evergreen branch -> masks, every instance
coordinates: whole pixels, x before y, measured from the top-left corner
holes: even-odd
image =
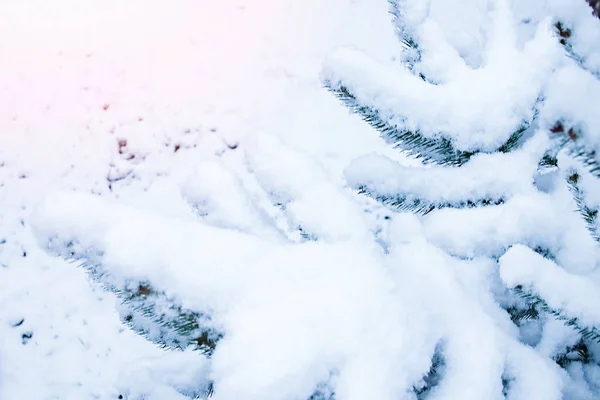
[[[424,200],[418,199],[411,199],[409,200],[407,196],[390,196],[378,194],[374,194],[364,186],[358,188],[358,194],[365,194],[379,202],[389,207],[401,212],[409,211],[410,212],[421,215],[425,215],[434,210],[436,206]]]
[[[552,252],[550,249],[544,247],[538,246],[533,249],[533,251],[545,258],[556,263],[556,257]]]
[[[417,49],[418,47],[415,41],[405,35],[402,22],[402,12],[399,4],[401,0],[388,0],[389,9],[389,13],[392,19],[392,21],[399,39],[401,40],[406,47]]]
[[[579,64],[583,63],[583,59],[574,52],[572,46],[569,39],[571,38],[572,34],[571,29],[565,26],[561,21],[557,21],[554,26],[556,34],[558,35],[560,44],[562,45],[568,56]]]
[[[448,139],[444,138],[438,139],[433,139],[427,138],[417,131],[416,132],[404,129],[400,129],[395,125],[391,124],[380,117],[379,112],[371,107],[360,104],[353,93],[349,89],[344,86],[335,87],[329,82],[325,82],[325,87],[337,97],[348,109],[362,117],[362,119],[378,131],[382,137],[393,144],[407,154],[421,160],[426,163],[434,163],[440,165],[445,165],[458,166],[467,162],[475,153],[456,150]]]
[[[514,131],[505,143],[500,146],[497,150],[497,152],[504,153],[508,153],[519,148],[522,144],[524,140],[525,133],[531,126],[533,122],[537,120],[539,113],[537,106],[541,100],[539,97],[536,101],[536,105],[534,109],[533,116],[531,121],[523,121],[519,127]]]
[[[559,41],[565,51],[566,55],[574,61],[581,68],[589,72],[597,78],[600,78],[600,71],[592,71],[586,64],[586,59],[582,56],[578,54],[574,51],[573,46],[570,40],[572,36],[572,30],[566,26],[561,21],[557,21],[554,26],[556,34],[559,38]],[[587,0],[590,1],[596,1],[594,0]]]
[[[437,386],[443,377],[446,367],[446,361],[443,354],[443,344],[438,344],[434,352],[431,362],[430,370],[428,372],[422,379],[420,386],[413,386],[413,391],[419,400],[426,398],[428,393],[436,386]]]
[[[311,395],[309,396],[307,400],[336,400],[336,394],[334,389],[332,386],[332,382],[337,376],[339,371],[334,369],[330,371],[328,379],[317,384],[315,389]]]
[[[587,229],[592,237],[596,242],[600,243],[600,233],[598,229],[598,209],[593,209],[587,206],[584,194],[579,185],[580,176],[577,172],[572,172],[567,179],[570,191],[573,195],[575,201],[579,212],[586,224]]]
[[[335,400],[335,393],[328,393],[319,391],[315,391],[307,400]]]
[[[571,127],[567,130],[564,124],[564,122],[559,120],[550,129],[550,137],[556,141],[556,145],[558,149],[565,149],[569,155],[583,164],[583,165],[591,174],[600,179],[600,163],[598,160],[597,152],[593,150],[587,150],[582,144],[582,133],[573,127]]]
[[[378,111],[368,106],[360,104],[356,97],[347,87],[334,85],[326,81],[324,86],[337,97],[348,109],[362,117],[362,119],[378,131],[383,138],[408,155],[421,160],[425,163],[431,163],[443,166],[460,166],[466,163],[474,155],[480,151],[463,151],[456,149],[449,138],[428,138],[418,131],[413,131],[405,129],[401,129],[396,125],[390,123],[381,118]],[[514,132],[505,143],[495,151],[507,153],[519,147],[526,132],[532,122],[525,122]],[[537,116],[537,111],[534,115],[534,120]]]
[[[570,155],[574,158],[581,162],[587,169],[591,174],[600,179],[600,163],[597,158],[596,151],[588,151],[581,146],[578,145],[572,141],[571,146],[567,146],[567,150]]]
[[[566,368],[569,363],[574,362],[580,362],[585,364],[589,363],[591,358],[588,347],[583,341],[578,341],[580,342],[572,346],[568,346],[563,352],[559,354],[554,357],[555,362],[563,368]]]
[[[317,386],[317,387],[313,393],[307,400],[334,400],[336,399],[336,395],[329,385],[329,383],[322,383]]]
[[[318,241],[319,237],[313,233],[310,232],[305,229],[302,225],[297,225],[296,229],[299,233],[301,238],[306,241]]]
[[[404,36],[401,40],[401,42],[402,46],[406,49],[411,49],[419,52],[419,56],[417,60],[417,61],[420,60],[420,49],[417,43],[412,38],[408,36]]]
[[[101,264],[87,261],[78,261],[93,278],[103,284],[105,288],[114,293],[122,300],[122,306],[119,313],[122,321],[134,331],[162,348],[175,349],[185,349],[191,346],[196,350],[209,357],[212,355],[218,341],[223,335],[210,326],[210,317],[203,313],[186,309],[177,304],[176,300],[170,297],[165,293],[154,289],[149,283],[137,282],[132,285],[117,285],[111,277],[102,269]]]
[[[535,320],[539,318],[539,312],[535,304],[526,303],[526,308],[520,308],[516,306],[512,306],[506,309],[513,323],[517,325],[524,321]],[[538,246],[532,250],[536,253],[549,260],[556,262],[556,258],[548,248]]]
[[[520,297],[531,307],[535,307],[538,313],[543,312],[553,316],[556,319],[562,321],[565,325],[570,327],[580,334],[583,339],[593,341],[600,343],[600,330],[598,327],[582,325],[578,318],[566,316],[562,310],[555,309],[549,306],[547,302],[537,295],[526,290],[520,285],[518,285],[512,289]]]
[[[399,4],[401,0],[388,0],[389,8],[389,12],[391,16],[393,24],[395,28],[396,35],[400,41],[402,46],[405,50],[406,55],[404,61],[404,63],[410,71],[415,72],[415,65],[421,61],[421,49],[416,41],[406,30],[402,21],[402,12]],[[432,83],[421,73],[417,75],[425,81]]]
[[[558,167],[558,159],[557,159],[555,154],[546,153],[539,162],[538,165],[538,169],[548,168],[553,167]]]
[[[193,398],[193,400],[206,400],[211,399],[214,395],[214,382],[210,381],[212,382],[209,382],[206,388],[204,388],[201,394],[196,394]]]
[[[408,211],[421,215],[425,215],[436,209],[449,208],[470,208],[503,204],[505,200],[503,198],[491,199],[463,200],[459,202],[432,202],[424,199],[414,198],[404,195],[391,196],[383,194],[377,194],[365,184],[357,187],[358,193],[366,195],[389,207],[401,212]]]
[[[539,318],[539,313],[534,305],[528,305],[528,308],[521,309],[515,306],[509,307],[506,311],[508,312],[511,319],[516,325],[524,321],[535,320]]]

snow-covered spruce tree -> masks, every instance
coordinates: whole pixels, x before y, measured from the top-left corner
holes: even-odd
[[[323,74],[324,85],[350,109],[375,129],[388,142],[406,154],[423,161],[422,168],[406,167],[381,155],[369,155],[354,161],[345,172],[350,186],[401,213],[410,212],[420,215],[426,239],[453,257],[465,260],[486,256],[497,261],[500,286],[493,294],[519,330],[519,339],[568,371],[571,381],[562,392],[563,398],[588,399],[600,397],[600,228],[598,214],[600,207],[600,25],[597,1],[571,1],[466,0],[461,2],[406,0],[389,0],[393,23],[402,46],[400,61],[376,60],[355,49],[342,49],[330,57]],[[431,375],[419,392],[425,397],[437,380],[436,365],[442,365],[445,357],[443,350],[434,358]],[[510,386],[518,383],[519,376],[503,375],[504,393],[512,400]]]
[[[39,242],[53,255],[58,255],[86,269],[94,280],[115,293],[123,301],[118,311],[123,322],[152,342],[164,348],[166,359],[131,368],[115,395],[129,400],[194,398],[229,399],[327,399],[335,389],[340,399],[351,399],[374,390],[380,370],[389,368],[387,362],[371,363],[381,357],[401,360],[396,351],[406,344],[396,342],[404,329],[399,323],[398,302],[389,289],[389,280],[381,266],[381,248],[372,241],[371,227],[350,193],[343,191],[311,159],[281,143],[272,135],[254,133],[241,141],[234,151],[216,155],[193,154],[193,167],[178,177],[158,177],[150,187],[123,187],[119,199],[86,193],[61,192],[42,200],[31,223]],[[197,365],[191,369],[190,351],[196,349]],[[406,382],[412,394],[412,381],[422,378],[419,369],[415,378]],[[429,357],[423,357],[422,369],[428,369]],[[366,379],[356,379],[357,372]]]

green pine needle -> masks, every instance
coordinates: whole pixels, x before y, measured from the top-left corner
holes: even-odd
[[[446,368],[446,361],[443,352],[443,343],[439,343],[436,347],[434,354],[432,358],[430,368],[427,374],[422,379],[421,385],[413,387],[413,390],[418,400],[425,399],[430,392],[437,386],[442,379]]]
[[[565,325],[571,327],[580,334],[583,339],[586,340],[600,343],[600,328],[593,326],[586,326],[581,323],[577,317],[570,317],[564,314],[564,311],[552,308],[542,298],[518,285],[512,290],[518,295],[531,307],[535,307],[538,313],[541,312],[551,315],[556,319],[564,322]]]
[[[589,72],[597,78],[600,78],[600,71],[596,71],[588,69],[587,60],[583,57],[576,53],[571,42],[571,38],[573,35],[572,29],[568,27],[561,21],[557,21],[554,26],[556,35],[559,39],[559,42],[562,46],[567,56],[576,62],[579,67]]]
[[[567,179],[571,193],[572,193],[577,206],[578,211],[586,223],[586,227],[592,237],[596,242],[600,243],[600,233],[598,230],[598,209],[593,209],[587,206],[585,196],[579,185],[580,176],[575,172],[571,172]]]
[[[329,82],[325,82],[325,87],[331,92],[349,109],[360,116],[366,122],[379,132],[383,138],[405,153],[424,162],[445,166],[460,166],[469,161],[471,157],[480,151],[463,151],[456,149],[449,138],[428,138],[418,131],[413,131],[401,129],[385,120],[381,117],[378,111],[369,106],[361,104],[351,90],[344,86],[333,85]],[[504,153],[512,151],[519,147],[522,143],[524,134],[532,123],[528,122],[522,124],[497,151]],[[536,118],[537,112],[533,117]]]
[[[223,335],[210,326],[210,317],[206,314],[181,307],[174,298],[170,297],[165,293],[154,289],[149,283],[139,282],[134,285],[124,287],[115,284],[112,278],[105,272],[100,263],[95,263],[88,260],[78,260],[79,264],[97,281],[103,284],[105,288],[114,293],[122,300],[120,315],[122,322],[133,330],[161,348],[182,350],[191,347],[208,357],[212,355],[217,343]]]
[[[474,153],[456,150],[448,139],[444,138],[436,139],[427,138],[417,131],[415,132],[408,130],[400,129],[396,126],[389,123],[381,118],[378,111],[371,107],[360,104],[354,95],[347,87],[343,86],[336,87],[326,82],[325,87],[337,97],[348,109],[362,117],[362,119],[379,132],[383,138],[392,143],[398,148],[407,154],[421,160],[426,163],[433,163],[439,165],[459,166],[467,162]]]
[[[395,196],[391,196],[378,193],[366,185],[361,185],[357,187],[358,193],[366,195],[389,207],[402,212],[408,211],[420,215],[425,215],[436,209],[449,208],[470,208],[502,204],[505,200],[503,198],[493,199],[486,199],[464,200],[457,202],[432,202],[425,199],[415,198],[400,194]]]
[[[576,145],[575,143],[572,143],[566,147],[570,155],[581,162],[585,166],[589,172],[597,178],[600,178],[600,163],[597,158],[597,155],[595,151],[590,151],[586,150],[581,147]]]

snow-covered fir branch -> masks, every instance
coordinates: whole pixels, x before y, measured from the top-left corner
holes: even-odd
[[[115,298],[121,322],[163,352],[154,359],[139,358],[127,369],[121,368],[109,393],[130,400],[157,398],[277,400],[448,400],[590,400],[600,398],[600,248],[598,241],[600,118],[596,110],[600,100],[600,21],[587,0],[460,0],[379,0],[352,6],[356,29],[387,10],[391,25],[373,41],[368,35],[353,36],[353,48],[336,49],[325,61],[320,82],[338,99],[331,99],[301,61],[273,74],[273,61],[263,48],[235,49],[236,58],[256,56],[269,67],[253,69],[240,80],[228,67],[217,82],[232,85],[227,95],[242,98],[224,114],[222,124],[234,118],[237,108],[253,103],[235,129],[239,140],[231,141],[213,129],[186,130],[186,139],[135,150],[134,140],[117,139],[108,158],[111,172],[102,171],[101,186],[51,189],[20,224],[35,239],[39,258],[54,268],[61,259],[82,267]],[[215,4],[239,30],[232,44],[253,32],[264,43],[263,23],[244,24],[256,7]],[[38,345],[38,334],[27,331],[21,317],[5,325],[23,331],[20,341]],[[290,101],[294,108],[260,108],[257,95]],[[314,133],[316,148],[340,125],[329,147],[311,153],[304,139]],[[22,263],[31,253],[10,243],[10,264]],[[318,98],[324,115],[313,120],[306,106]],[[261,84],[237,87],[264,75],[281,85],[274,87]],[[283,20],[266,2],[274,23],[287,27],[296,17]],[[140,139],[155,125],[163,128],[160,120],[134,130]],[[130,129],[121,121],[111,121],[110,135]],[[369,147],[358,136],[373,127]],[[344,106],[359,117],[353,125],[344,111]],[[94,348],[73,332],[73,342]],[[295,92],[309,83],[312,96]],[[197,105],[198,98],[191,95],[181,103]],[[216,51],[214,57],[227,65],[231,61]],[[305,3],[285,2],[297,12]],[[190,32],[200,27],[192,14]],[[204,43],[206,36],[180,42]],[[26,187],[14,186],[12,192],[27,193]],[[101,109],[106,115],[113,105],[104,104]],[[397,48],[384,48],[395,39]],[[252,121],[255,112],[265,120]]]
[[[392,143],[415,158],[441,165],[427,168],[405,168],[383,156],[369,156],[356,160],[346,172],[351,187],[401,212],[410,211],[424,216],[425,236],[454,256],[462,258],[485,257],[499,258],[500,274],[509,293],[526,302],[517,307],[508,303],[505,310],[522,330],[521,322],[533,320],[543,324],[542,314],[563,322],[579,335],[580,357],[570,358],[565,355],[577,347],[569,346],[555,354],[553,360],[567,370],[576,362],[597,366],[598,355],[588,346],[599,339],[598,320],[587,304],[599,304],[596,269],[599,265],[597,242],[597,208],[589,206],[576,173],[555,173],[568,166],[556,158],[557,153],[565,154],[581,163],[589,174],[597,176],[598,162],[597,150],[598,114],[591,110],[600,100],[589,91],[600,83],[595,70],[600,53],[591,46],[591,37],[600,38],[600,26],[583,1],[578,4],[577,12],[569,12],[555,4],[553,28],[541,18],[527,36],[519,35],[516,13],[523,12],[510,1],[493,1],[493,11],[486,15],[491,20],[461,21],[471,27],[457,27],[449,5],[433,2],[426,7],[418,2],[391,1],[391,14],[400,40],[405,41],[406,32],[411,32],[408,48],[419,55],[406,58],[406,69],[371,58],[354,50],[339,53],[328,60],[323,77],[325,84],[352,111],[358,114],[387,139],[391,133],[401,132]],[[515,154],[525,153],[528,164],[515,163],[517,158],[500,147],[495,149],[497,165],[487,160],[491,139],[506,138],[511,131],[510,127],[491,121],[501,114],[505,123],[528,108],[526,97],[533,104],[534,93],[539,102],[531,125],[515,131],[509,141]],[[460,49],[455,32],[476,28],[485,30],[487,43]],[[541,265],[535,274],[527,275],[535,289],[529,292],[508,271],[524,265]],[[491,104],[489,98],[497,103],[485,113],[489,129],[478,129],[476,122],[478,108],[466,101],[474,88],[474,96],[481,105]],[[483,71],[497,71],[493,84],[512,94],[508,97],[481,90]],[[585,243],[577,243],[569,235],[581,236],[585,226],[590,236]],[[460,87],[464,93],[451,95],[454,102],[441,100],[455,87]],[[535,53],[541,58],[529,65],[519,64]],[[588,254],[579,262],[571,258],[578,250]],[[578,221],[569,206],[573,202],[583,218]],[[570,272],[576,265],[587,270],[579,276]],[[550,221],[558,210],[566,216],[560,221]],[[511,85],[529,75],[528,84]],[[530,254],[519,250],[523,244],[530,246]],[[565,198],[565,188],[570,189],[573,199]],[[497,70],[493,63],[504,64],[504,69]],[[519,72],[514,76],[509,68],[516,66]],[[580,29],[587,29],[588,37],[582,37]],[[440,68],[439,62],[445,56],[445,68]],[[473,125],[455,128],[470,120]],[[553,260],[541,264],[536,258]],[[426,80],[421,79],[423,71],[428,71]],[[420,103],[422,98],[428,98],[428,104]],[[560,182],[562,175],[568,175],[566,181]],[[563,292],[560,302],[555,296]],[[439,35],[445,29],[449,36]],[[453,145],[465,152],[456,152]],[[400,19],[405,25],[398,29]]]
[[[569,187],[573,194],[574,199],[577,205],[578,210],[586,224],[586,226],[592,238],[600,243],[600,235],[598,231],[598,207],[591,207],[586,201],[585,193],[580,186],[580,175],[573,170],[569,175],[567,179]]]

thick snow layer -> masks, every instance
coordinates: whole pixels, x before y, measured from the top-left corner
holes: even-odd
[[[57,236],[62,241],[78,238],[82,246],[100,250],[103,254],[103,263],[111,273],[123,280],[148,280],[159,290],[176,295],[185,307],[214,313],[215,324],[222,327],[227,335],[213,356],[212,372],[217,392],[216,398],[277,398],[303,395],[308,398],[319,382],[327,380],[331,370],[360,350],[371,335],[381,334],[388,343],[396,335],[383,329],[388,311],[370,314],[384,303],[392,308],[399,307],[390,297],[390,282],[379,260],[381,250],[350,244],[328,245],[310,242],[299,245],[279,245],[239,232],[161,217],[152,214],[102,203],[94,197],[48,198],[34,223],[38,227],[53,227],[49,232],[42,228],[37,233],[43,237]],[[349,399],[373,389],[371,380],[364,380]],[[73,224],[58,224],[46,218],[73,220]],[[91,237],[80,231],[80,227],[94,233]],[[88,218],[90,209],[95,210],[95,216]],[[387,390],[385,379],[380,390]],[[374,378],[380,374],[373,369]]]
[[[339,399],[416,399],[434,369],[435,385],[424,395],[429,399],[581,400],[600,397],[600,371],[595,364],[571,363],[565,372],[551,359],[576,339],[572,330],[545,320],[517,329],[504,309],[515,303],[506,286],[525,283],[591,325],[600,322],[592,303],[600,280],[600,251],[574,212],[575,204],[566,186],[552,173],[545,184],[531,174],[548,141],[544,133],[557,119],[582,122],[582,133],[594,138],[596,92],[583,90],[598,85],[600,28],[584,1],[564,0],[463,0],[458,8],[443,0],[398,1],[405,25],[391,24],[386,0],[306,0],[132,1],[23,0],[0,3],[0,399],[183,399],[203,395],[213,383],[214,399],[307,399],[318,389]],[[390,121],[429,135],[448,134],[459,148],[494,150],[524,122],[531,120],[538,100],[540,116],[525,147],[510,155],[479,154],[459,170],[432,167],[422,171],[378,138],[378,134],[323,89],[321,79],[352,81],[357,98],[373,102]],[[209,314],[214,327],[224,334],[210,359],[198,353],[160,349],[120,324],[118,299],[103,290],[102,282],[122,288],[144,281],[184,307]],[[460,201],[462,197],[502,197],[503,205],[469,210],[444,209],[420,218],[390,211],[352,193],[347,187],[365,183],[384,193],[405,191],[440,202]],[[420,61],[408,69],[397,65],[405,56],[396,33],[407,33],[420,42]],[[101,262],[100,282],[91,280],[73,259],[90,257]],[[552,29],[558,18],[572,30],[569,59]],[[593,204],[600,204],[593,183],[582,183]],[[552,253],[556,265],[521,245]]]
[[[519,285],[530,287],[544,299],[552,308],[564,310],[566,314],[577,318],[586,326],[600,326],[600,311],[597,306],[600,302],[600,289],[595,283],[584,277],[570,274],[549,260],[544,258],[527,247],[520,245],[516,245],[503,255],[500,261],[500,272],[503,280],[511,287]]]
[[[346,87],[362,104],[369,104],[389,124],[420,133],[427,137],[444,137],[450,139],[458,149],[492,151],[498,148],[522,125],[531,121],[540,100],[545,100],[541,120],[551,125],[558,120],[577,121],[592,139],[592,151],[597,141],[597,113],[588,110],[598,103],[598,90],[591,89],[598,85],[600,55],[596,48],[600,37],[600,28],[588,5],[582,1],[575,4],[569,0],[538,0],[525,2],[518,0],[464,0],[459,7],[442,0],[393,0],[403,23],[398,29],[401,39],[417,40],[418,48],[406,51],[406,56],[414,59],[409,68],[381,61],[362,51],[352,48],[340,49],[328,58],[322,77],[332,87]],[[559,21],[562,25],[565,46],[560,46],[556,25]],[[576,63],[578,68],[567,68]]]
[[[546,92],[547,97],[542,114],[542,122],[552,128],[559,120],[565,127],[565,131],[572,127],[574,131],[574,139],[577,146],[582,147],[588,151],[597,153],[600,148],[600,116],[597,111],[600,98],[600,80],[591,73],[575,66],[571,65],[560,69],[554,74],[554,78],[548,85]]]
[[[480,154],[474,157],[466,164],[458,168],[439,167],[435,166],[425,169],[421,167],[406,167],[381,155],[371,155],[362,157],[352,162],[346,171],[347,180],[350,186],[355,188],[365,186],[378,195],[393,196],[405,196],[409,199],[426,199],[434,203],[445,203],[456,204],[470,200],[474,202],[482,200],[505,200],[516,194],[531,191],[533,187],[533,175],[546,143],[542,136],[538,136],[522,149],[509,154]]]
[[[556,365],[522,349],[506,315],[492,298],[489,288],[495,264],[487,259],[464,261],[450,259],[445,253],[425,241],[418,221],[412,215],[396,219],[390,232],[391,255],[386,258],[378,247],[357,246],[355,241],[335,243],[315,242],[281,245],[243,233],[170,218],[104,201],[91,195],[79,196],[62,194],[46,199],[34,220],[40,242],[55,237],[53,246],[76,239],[83,248],[92,248],[101,252],[104,266],[122,282],[148,280],[156,289],[176,295],[184,307],[212,312],[214,321],[226,334],[213,356],[210,369],[217,399],[243,398],[254,399],[307,398],[319,383],[327,382],[342,399],[357,399],[374,394],[381,399],[413,398],[412,388],[427,371],[435,346],[443,342],[446,374],[431,396],[441,399],[461,394],[466,399],[502,399],[501,376],[507,367],[520,383],[509,391],[517,398],[560,399],[562,381]],[[530,363],[537,363],[536,375],[550,384],[529,383],[533,388],[522,387],[531,377],[520,378]],[[470,351],[474,341],[478,342],[479,352]]]
[[[192,369],[189,356],[170,356],[121,325],[116,312],[118,300],[87,278],[83,269],[46,254],[31,233],[31,212],[48,194],[60,189],[100,195],[131,207],[187,222],[200,220],[211,226],[235,229],[276,241],[303,239],[293,221],[301,216],[310,235],[349,238],[355,225],[363,224],[359,210],[347,215],[350,206],[338,207],[337,200],[349,202],[340,174],[350,160],[368,150],[399,157],[356,117],[350,115],[322,88],[318,76],[324,56],[335,46],[353,44],[367,48],[384,43],[376,52],[382,58],[392,57],[397,47],[384,3],[374,7],[371,1],[327,0],[327,14],[322,1],[257,0],[181,1],[176,4],[160,1],[55,1],[27,0],[0,2],[0,243],[0,399],[114,399],[121,393],[132,398],[174,399],[173,388],[185,392],[204,365],[200,356]],[[242,149],[258,130],[265,130],[318,160],[315,173],[323,184],[304,194],[306,201],[293,203],[285,210],[275,207],[248,170]],[[308,223],[307,212],[319,199],[322,188],[332,195],[331,203]],[[371,21],[358,31],[347,21],[360,21],[359,17]],[[98,212],[90,207],[85,214],[104,224]],[[80,227],[82,234],[101,233]],[[282,180],[289,181],[299,176],[296,172]]]
[[[406,69],[389,66],[376,62],[369,57],[356,50],[340,50],[328,59],[323,76],[334,87],[344,85],[357,97],[360,102],[373,105],[383,119],[402,128],[419,132],[429,137],[443,136],[453,140],[456,147],[462,150],[479,149],[489,151],[499,148],[519,127],[532,119],[536,101],[560,53],[560,48],[552,34],[549,20],[541,24],[533,38],[518,48],[514,30],[515,20],[506,1],[498,1],[490,15],[492,29],[487,32],[488,37],[485,43],[485,58],[482,66],[457,68],[452,77],[437,85],[426,82]],[[444,65],[447,60],[437,59],[435,65]]]

